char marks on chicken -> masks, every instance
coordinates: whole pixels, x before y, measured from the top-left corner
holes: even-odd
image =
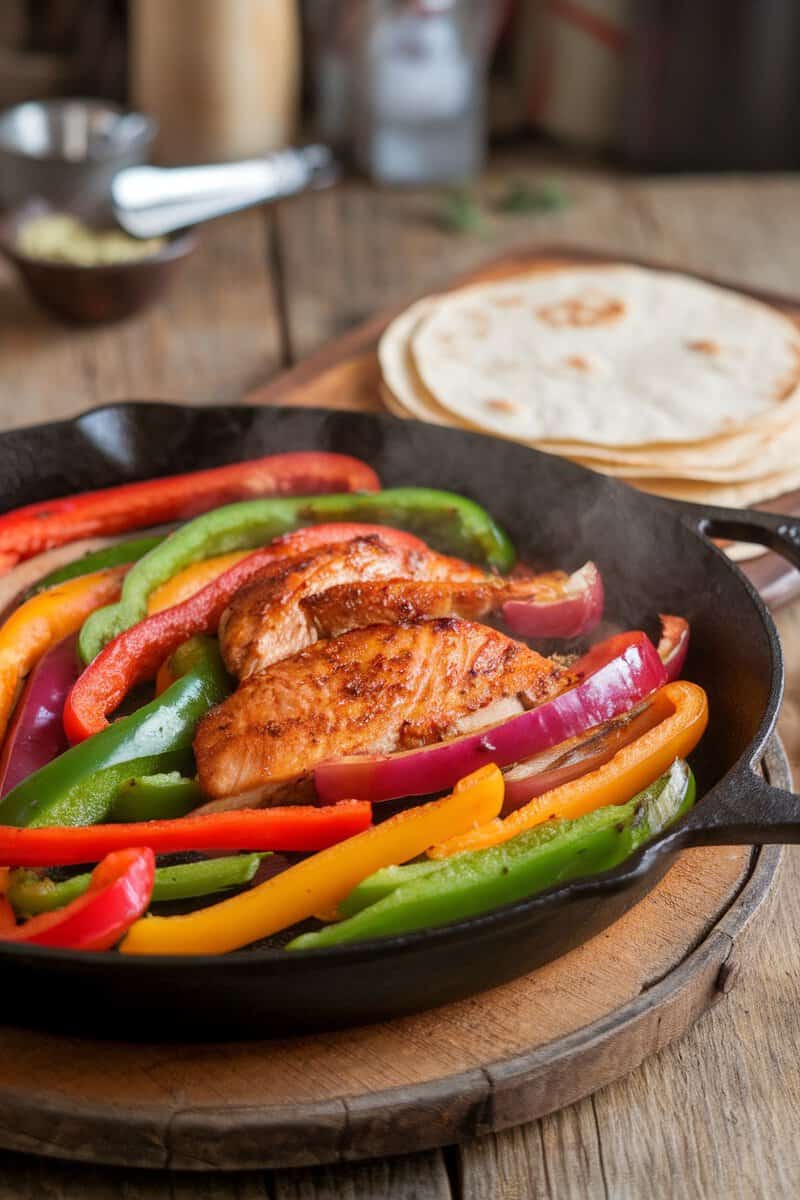
[[[540,703],[561,688],[561,673],[551,661],[492,628],[454,617],[397,624],[373,624],[306,647],[291,657],[250,674],[233,695],[201,721],[194,744],[199,776],[203,792],[216,799],[213,808],[313,800],[312,770],[323,760],[356,753],[391,753],[437,742],[480,724],[484,709],[487,724],[497,719],[498,705],[525,707]]]

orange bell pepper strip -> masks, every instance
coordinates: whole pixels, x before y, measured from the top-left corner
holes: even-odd
[[[232,951],[277,932],[320,911],[332,910],[362,880],[381,867],[406,862],[424,852],[432,843],[488,821],[499,813],[503,798],[503,777],[496,766],[490,765],[459,781],[450,796],[400,813],[371,828],[301,862],[255,888],[204,909],[185,915],[170,917],[150,917],[133,925],[119,949],[126,954],[212,954]]]
[[[652,697],[652,704],[663,711],[663,719],[632,742],[618,750],[607,763],[581,777],[539,795],[504,819],[495,819],[483,827],[452,838],[431,848],[428,853],[430,858],[441,859],[466,851],[482,849],[502,843],[551,818],[574,819],[605,806],[625,803],[661,776],[676,758],[685,758],[700,740],[707,725],[708,713],[707,698],[702,688],[690,682],[678,681],[664,686]]]
[[[192,563],[154,590],[150,595],[148,601],[148,614],[151,615],[184,602],[250,554],[253,550],[243,550],[221,555]]]
[[[5,896],[0,896],[0,936],[4,932],[10,931],[16,928],[16,916],[13,908],[8,900]]]
[[[118,599],[127,566],[119,566],[75,579],[41,592],[20,606],[0,628],[0,741],[4,737],[13,708],[19,683],[53,645],[79,630],[86,618],[97,609]]]

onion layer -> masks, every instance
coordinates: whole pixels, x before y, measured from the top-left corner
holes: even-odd
[[[504,815],[533,798],[595,770],[610,760],[620,748],[635,740],[664,719],[664,710],[652,701],[644,701],[627,713],[540,753],[524,762],[517,764],[504,773],[505,790]]]
[[[388,756],[362,755],[319,764],[314,773],[317,794],[322,803],[334,803],[340,799],[355,797],[373,802],[432,793],[449,788],[460,779],[490,762],[502,767],[527,758],[622,714],[666,682],[666,671],[651,641],[642,631],[617,635],[594,647],[569,670],[574,685],[547,702],[496,725],[451,740]]]
[[[68,742],[63,727],[62,714],[66,698],[80,673],[75,636],[70,636],[50,649],[33,669],[17,704],[0,758],[0,797],[4,796],[26,778],[68,749]]]
[[[602,616],[604,604],[604,591],[601,575],[595,564],[590,561],[568,577],[561,587],[555,587],[555,598],[537,598],[507,601],[503,607],[503,617],[511,631],[520,636],[534,638],[570,638],[585,634],[595,628]]]
[[[680,675],[688,652],[690,629],[688,622],[683,618],[672,615],[660,614],[661,628],[661,635],[658,645],[658,654],[664,664],[669,682],[676,680]]]

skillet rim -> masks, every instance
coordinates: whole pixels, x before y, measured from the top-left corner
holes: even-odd
[[[422,944],[429,947],[453,938],[486,933],[505,920],[520,920],[547,906],[556,910],[569,898],[609,895],[631,888],[648,872],[666,849],[681,850],[680,835],[687,820],[686,816],[649,842],[634,856],[610,871],[553,887],[528,898],[494,908],[476,916],[427,929],[336,946],[287,952],[284,948],[246,949],[218,955],[104,954],[0,942],[0,963],[33,961],[98,970],[149,971],[187,967],[201,971],[221,969],[234,975],[252,968],[303,972],[306,966],[332,961],[343,967],[367,959],[374,962],[415,953]],[[769,695],[759,727],[732,767],[701,797],[700,805],[719,796],[736,776],[752,771],[776,724],[784,687],[783,657],[778,633],[767,605],[746,575],[700,528],[692,513],[697,507],[639,492],[642,502],[664,520],[678,521],[702,546],[724,564],[738,586],[743,587],[763,626],[769,650],[770,666]],[[346,415],[346,410],[315,406],[236,404],[194,405],[170,401],[130,400],[95,406],[64,420],[17,427],[0,432],[0,444],[8,438],[53,429],[79,428],[84,421],[106,412],[126,413],[150,409],[186,413],[202,421],[205,415],[246,412],[272,414]],[[389,429],[410,427],[431,430],[426,422],[397,418],[387,413],[358,412],[351,415]],[[629,484],[571,462],[572,470],[585,476],[602,478],[613,491],[630,488]],[[505,439],[467,430],[451,430],[460,437],[476,442],[506,443]],[[564,462],[563,458],[513,442],[514,447],[542,459]]]

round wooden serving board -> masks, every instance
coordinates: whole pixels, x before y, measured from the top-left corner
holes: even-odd
[[[292,404],[379,412],[383,407],[379,393],[380,371],[376,350],[381,335],[387,325],[407,306],[403,305],[361,324],[245,398],[249,403]],[[518,275],[565,265],[610,262],[608,256],[578,248],[558,247],[524,247],[491,260],[467,275],[441,283],[440,292],[476,283],[511,278]],[[742,563],[742,568],[771,607],[776,608],[800,595],[800,573],[773,552]],[[698,275],[700,279],[732,289],[771,305],[800,323],[800,299],[744,288],[730,281]],[[757,506],[767,510],[800,517],[800,489]],[[614,263],[626,262],[654,269],[674,270],[669,264],[614,257]]]
[[[42,1155],[129,1166],[206,1171],[307,1165],[409,1152],[451,1143],[528,1121],[570,1103],[634,1069],[644,1058],[683,1034],[702,1013],[721,1000],[747,966],[749,945],[769,915],[781,848],[726,847],[686,851],[647,898],[601,935],[529,976],[465,1001],[386,1024],[283,1040],[218,1044],[126,1044],[0,1027],[0,1147]],[[772,741],[762,767],[773,784],[792,786],[782,746]],[[53,1005],[69,1004],[69,995],[53,996]]]

